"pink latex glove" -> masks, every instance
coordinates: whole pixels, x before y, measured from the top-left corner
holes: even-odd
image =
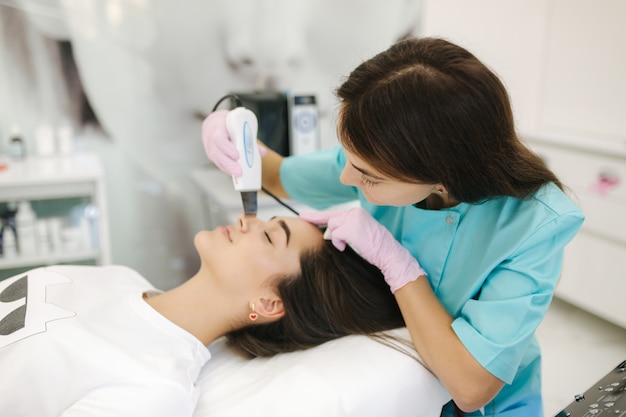
[[[226,126],[226,117],[229,111],[227,110],[218,110],[213,112],[203,121],[201,135],[206,155],[219,169],[227,174],[238,177],[242,175],[242,168],[238,163],[239,153],[230,139]],[[267,151],[263,146],[258,145],[261,156],[265,155]]]
[[[338,211],[304,211],[300,212],[300,218],[317,225],[326,225],[327,227],[324,237],[331,240],[334,246],[342,252],[345,248],[347,243],[366,260],[379,268],[393,293],[410,282],[414,281],[419,277],[426,274],[417,261],[406,248],[401,245],[388,230],[361,207]]]

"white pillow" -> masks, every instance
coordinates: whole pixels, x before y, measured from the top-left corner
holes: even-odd
[[[438,417],[442,406],[451,398],[436,378],[417,361],[407,355],[364,336],[348,336],[308,350],[282,354],[269,358],[243,359],[228,349],[223,338],[209,346],[213,357],[202,370],[198,384],[201,391],[199,403],[193,417],[231,417],[235,416],[274,417],[352,417]],[[392,333],[408,339],[408,330],[399,328]]]

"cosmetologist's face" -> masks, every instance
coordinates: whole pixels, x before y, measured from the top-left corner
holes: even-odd
[[[340,180],[344,184],[357,187],[362,191],[364,196],[370,203],[383,206],[404,206],[414,204],[425,199],[434,192],[436,185],[423,183],[422,184],[410,183],[398,180],[381,173],[373,166],[357,156],[353,153],[346,150],[347,161],[340,176]]]

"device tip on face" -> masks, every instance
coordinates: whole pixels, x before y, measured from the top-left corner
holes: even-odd
[[[244,214],[246,218],[251,217],[256,217],[257,211],[257,191],[245,191],[241,193]]]

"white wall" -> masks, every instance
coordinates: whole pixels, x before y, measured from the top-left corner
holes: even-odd
[[[541,95],[542,110],[539,121],[539,127],[567,131],[584,136],[600,136],[626,144],[626,24],[626,3],[622,0],[589,0],[583,1],[553,0],[550,4],[550,18],[547,38],[544,89]]]
[[[194,270],[196,257],[190,240],[201,224],[197,197],[187,174],[190,168],[206,162],[199,139],[200,121],[194,118],[195,111],[207,112],[218,97],[233,89],[243,90],[258,87],[260,80],[277,88],[318,94],[323,111],[322,146],[335,144],[333,89],[356,63],[389,46],[401,34],[417,30],[423,34],[443,36],[467,47],[499,74],[510,91],[519,128],[524,131],[557,131],[595,139],[602,136],[618,146],[624,144],[626,118],[625,41],[626,1],[613,0],[395,0],[386,2],[355,0],[191,0],[181,3],[153,0],[120,1],[116,0],[20,0],[19,4],[45,19],[31,19],[16,7],[0,6],[0,88],[0,131],[5,142],[12,119],[27,125],[30,133],[41,120],[77,117],[75,93],[64,89],[54,39],[69,39],[73,44],[77,64],[88,98],[105,129],[103,137],[92,140],[92,149],[102,155],[107,172],[112,230],[113,261],[134,267],[164,287],[173,286]],[[229,18],[232,10],[248,10],[235,21]]]
[[[333,90],[357,63],[386,48],[402,35],[414,32],[420,13],[421,0],[392,0],[380,1],[344,0],[189,0],[178,2],[166,0],[17,0],[8,6],[0,0],[0,132],[5,143],[9,126],[16,122],[22,126],[30,146],[33,132],[41,122],[54,124],[65,115],[75,119],[74,101],[63,83],[55,39],[70,40],[83,89],[104,130],[101,135],[91,135],[87,146],[104,160],[108,189],[113,262],[134,267],[162,289],[174,286],[196,271],[198,260],[192,242],[194,233],[202,227],[199,191],[190,180],[190,169],[208,164],[200,141],[200,113],[208,113],[219,98],[228,92],[267,89],[317,95],[321,113],[322,146],[327,147],[336,144],[334,125],[335,102]]]
[[[519,129],[525,131],[557,132],[578,137],[610,140],[619,146],[626,145],[626,2],[618,0],[474,0],[427,0],[425,6],[422,34],[445,37],[468,48],[498,73],[508,88],[511,95]]]

